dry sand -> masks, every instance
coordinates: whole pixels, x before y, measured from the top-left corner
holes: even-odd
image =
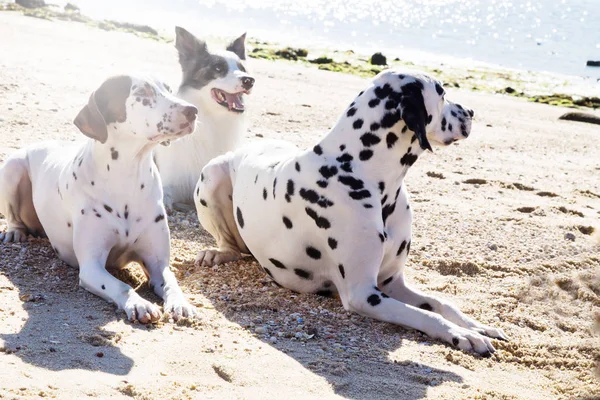
[[[180,326],[169,322],[153,327],[129,324],[113,306],[77,286],[77,271],[58,261],[45,239],[0,246],[0,398],[128,398],[150,399],[209,398],[228,399],[243,398],[458,399],[546,399],[599,398],[600,384],[593,372],[600,357],[600,342],[593,330],[600,304],[600,246],[587,227],[597,225],[600,214],[600,131],[598,126],[557,120],[566,110],[512,98],[451,90],[451,97],[477,110],[471,138],[459,144],[421,157],[407,178],[415,213],[413,249],[408,265],[408,279],[419,287],[452,299],[466,312],[484,323],[502,327],[512,339],[509,343],[495,342],[499,352],[489,360],[461,352],[415,332],[345,312],[337,300],[296,294],[273,285],[252,259],[215,268],[194,268],[195,253],[213,241],[199,230],[194,212],[170,217],[173,240],[172,262],[191,301],[200,307],[202,321],[194,326]],[[71,121],[94,88],[109,74],[131,71],[151,72],[175,84],[180,76],[173,46],[121,33],[96,30],[77,23],[44,21],[5,12],[0,13],[0,162],[16,149],[44,139],[73,139],[79,136]],[[364,79],[283,63],[251,60],[258,84],[250,100],[250,137],[286,138],[307,148],[326,132],[365,83]],[[135,268],[124,278],[136,283]],[[143,295],[157,301],[143,286]]]

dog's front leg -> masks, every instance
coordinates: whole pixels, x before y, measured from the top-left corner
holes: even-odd
[[[508,340],[508,338],[502,329],[487,326],[464,314],[454,305],[447,301],[422,292],[407,286],[404,280],[404,276],[401,274],[383,288],[386,294],[397,300],[425,310],[440,314],[444,318],[459,326],[493,338]]]
[[[189,303],[185,298],[174,274],[169,267],[170,249],[170,238],[168,226],[164,219],[154,223],[146,233],[138,239],[138,253],[149,275],[149,283],[157,295],[164,299],[164,312],[169,314],[176,320],[182,317],[194,317],[197,313],[196,308]]]
[[[112,302],[125,311],[129,320],[147,323],[158,321],[161,316],[160,309],[155,305],[142,298],[128,285],[122,282],[110,274],[105,267],[110,247],[109,241],[91,237],[92,233],[97,234],[96,230],[90,228],[78,232],[75,224],[75,234],[74,249],[80,267],[79,278],[80,286],[106,300]]]

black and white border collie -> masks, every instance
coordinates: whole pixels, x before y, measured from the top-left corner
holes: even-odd
[[[164,190],[164,201],[167,209],[186,208],[185,204],[193,204],[193,191],[203,167],[213,158],[236,148],[240,143],[245,131],[244,116],[245,107],[244,94],[250,94],[256,80],[247,73],[244,63],[246,59],[245,33],[229,44],[224,51],[210,52],[206,43],[181,27],[176,27],[176,46],[182,71],[182,79],[177,96],[189,102],[198,108],[198,125],[195,133],[164,147],[157,148],[154,157],[160,173]]]

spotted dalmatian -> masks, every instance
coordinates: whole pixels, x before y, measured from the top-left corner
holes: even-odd
[[[200,223],[216,240],[219,249],[200,251],[196,259],[199,264],[213,265],[238,259],[242,253],[252,253],[275,282],[294,291],[330,295],[338,293],[345,308],[376,319],[416,329],[465,350],[471,350],[488,358],[495,350],[489,338],[508,339],[502,330],[484,325],[465,315],[449,302],[407,286],[403,270],[411,247],[411,210],[403,180],[408,170],[425,150],[432,150],[431,144],[444,146],[469,136],[473,111],[446,99],[442,85],[431,77],[418,73],[412,75],[390,70],[377,75],[369,86],[354,99],[329,134],[310,150],[304,151],[287,142],[276,141],[256,143],[216,158],[204,168],[194,194]]]
[[[8,230],[0,233],[0,243],[25,241],[28,234],[48,237],[58,257],[68,264],[79,267],[79,283],[87,290],[115,304],[125,311],[129,319],[145,323],[157,321],[161,315],[160,309],[137,294],[133,289],[110,274],[107,269],[119,269],[131,262],[140,263],[157,295],[164,299],[164,310],[176,318],[195,316],[195,308],[186,301],[173,273],[169,268],[170,236],[162,200],[163,195],[160,177],[152,158],[152,150],[159,144],[185,136],[194,131],[197,108],[172,95],[165,85],[156,81],[123,75],[108,78],[90,97],[73,122],[87,138],[78,142],[43,142],[18,150],[0,168],[0,212],[7,218]]]

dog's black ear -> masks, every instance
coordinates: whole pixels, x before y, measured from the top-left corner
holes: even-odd
[[[83,107],[76,117],[74,123],[83,134],[100,142],[105,143],[108,137],[107,125],[116,122],[125,122],[127,117],[126,108],[126,101],[130,94],[132,85],[132,79],[128,76],[122,75],[120,76],[114,76],[104,81],[100,87],[90,95],[87,105]]]
[[[246,33],[243,33],[242,35],[229,44],[226,48],[226,50],[230,51],[236,54],[241,60],[245,60],[246,58],[246,49],[245,47]]]
[[[87,106],[86,104],[75,118],[74,123],[83,134],[102,143],[106,142],[108,136],[106,123],[102,114],[100,111],[96,102],[96,92],[93,92],[90,96]]]
[[[193,57],[199,53],[207,52],[207,46],[205,42],[197,38],[192,34],[183,28],[178,26],[174,29],[176,29],[176,37],[175,46],[178,51],[180,57],[180,61],[186,60]]]
[[[428,120],[428,115],[422,92],[423,85],[417,82],[407,84],[402,87],[402,97],[400,101],[400,105],[401,117],[407,126],[409,130],[414,131],[417,137],[420,147],[424,150],[432,151],[432,148],[426,136],[426,127]]]

